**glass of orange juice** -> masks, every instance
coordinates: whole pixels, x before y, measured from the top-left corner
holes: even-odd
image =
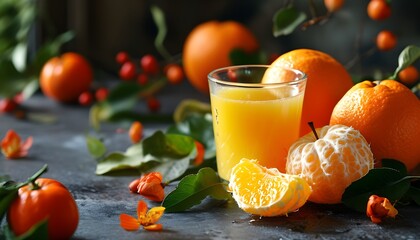
[[[217,165],[219,176],[225,180],[229,180],[231,170],[242,158],[255,159],[263,166],[271,168],[276,168],[285,173],[286,156],[290,145],[299,138],[299,129],[305,89],[307,79],[305,73],[294,69],[264,65],[241,65],[217,69],[208,74],[210,93],[210,97],[213,120],[213,126],[215,137]]]

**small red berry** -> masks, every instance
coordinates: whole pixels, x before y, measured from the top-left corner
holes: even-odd
[[[103,87],[102,87],[98,89],[97,89],[95,93],[95,97],[97,101],[104,101],[107,97],[109,93],[108,89]]]
[[[130,59],[130,58],[127,52],[123,51],[121,51],[117,53],[116,58],[117,59],[115,59],[117,63],[121,64],[125,64],[124,63],[129,61]]]
[[[13,99],[6,98],[4,99],[0,99],[0,112],[10,113],[15,110],[18,105]]]
[[[144,72],[148,74],[154,74],[158,73],[159,69],[159,65],[157,60],[153,55],[149,54],[147,54],[142,57],[140,61],[140,65]]]
[[[120,69],[119,75],[122,80],[126,80],[126,81],[130,80],[134,78],[136,74],[136,67],[134,63],[130,61],[128,61],[123,64]]]
[[[143,73],[140,73],[137,77],[137,83],[141,85],[145,85],[148,81],[148,77],[147,74]]]
[[[160,108],[160,104],[159,100],[153,97],[149,97],[151,98],[148,98],[147,103],[148,107],[151,112],[157,112]]]
[[[84,106],[88,106],[88,105],[92,104],[93,100],[93,94],[90,92],[88,91],[81,93],[78,99],[80,105]]]
[[[184,74],[183,70],[181,66],[176,64],[170,64],[168,65],[167,65],[165,69],[166,69],[165,73],[169,83],[174,84],[179,84],[184,78]]]

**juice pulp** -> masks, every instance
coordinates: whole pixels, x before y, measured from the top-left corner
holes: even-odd
[[[301,114],[303,99],[303,92],[296,95],[291,93],[298,91],[290,86],[287,87],[290,89],[261,89],[228,88],[220,89],[216,94],[211,94],[211,102],[213,118],[213,125],[215,137],[218,173],[222,179],[229,180],[231,169],[243,158],[254,159],[258,160],[261,165],[271,168],[278,168],[281,172],[285,172],[285,166],[288,150],[291,144],[298,139]]]

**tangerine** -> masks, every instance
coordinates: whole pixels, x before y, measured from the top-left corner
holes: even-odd
[[[418,69],[414,66],[412,65],[410,65],[398,73],[398,78],[404,85],[409,86],[414,85],[412,84],[416,83],[419,78],[419,73]]]
[[[334,109],[331,117],[330,124],[342,124],[353,127],[361,132],[370,145],[378,166],[381,160],[387,158],[398,160],[403,162],[409,171],[413,170],[420,162],[420,102],[411,90],[399,82],[392,80],[385,80],[380,82],[364,81],[359,83],[349,90],[341,100],[337,104]]]
[[[183,47],[182,60],[185,74],[191,84],[198,90],[205,94],[209,94],[209,89],[207,77],[208,73],[215,69],[232,65],[230,58],[230,53],[235,49],[240,49],[250,53],[258,50],[259,46],[256,38],[253,34],[247,27],[240,23],[235,21],[226,21],[222,22],[216,21],[209,21],[198,25],[191,31],[187,37]]]
[[[302,178],[298,176],[281,173],[275,168],[266,168],[262,166],[255,160],[251,160],[244,158],[232,169],[229,185],[229,190],[232,191],[232,195],[241,209],[248,213],[268,217],[281,215],[285,215],[296,210],[305,204],[308,198],[311,193],[311,189],[306,181]]]
[[[350,127],[338,125],[326,126],[316,129],[317,135],[310,133],[302,137],[293,144],[289,149],[286,165],[286,173],[298,175],[305,179],[312,188],[312,193],[309,197],[309,201],[317,203],[330,204],[340,203],[343,194],[346,188],[353,182],[364,176],[374,165],[373,155],[367,142],[360,132]]]
[[[391,8],[387,1],[383,0],[372,0],[368,3],[367,10],[368,16],[373,20],[380,21],[384,20],[390,17],[391,13]]]
[[[40,74],[40,88],[46,96],[60,102],[70,102],[77,101],[79,96],[84,92],[88,91],[93,80],[93,74],[92,69],[89,63],[82,55],[72,52],[68,52],[59,57],[53,57],[44,64]]]
[[[381,51],[388,51],[394,49],[397,44],[397,39],[396,35],[392,32],[387,30],[382,30],[384,31],[379,32],[376,38],[376,42],[377,48]]]
[[[320,51],[309,49],[297,49],[283,54],[270,65],[275,66],[280,66],[288,68],[293,68],[304,72],[307,76],[307,81],[302,112],[300,131],[300,136],[304,135],[310,131],[306,123],[312,121],[321,126],[328,124],[333,109],[336,104],[341,98],[353,85],[352,79],[344,66],[331,56]]]
[[[15,198],[8,209],[7,217],[10,228],[16,236],[21,236],[28,232],[34,226],[44,220],[48,220],[47,229],[48,239],[70,239],[76,230],[79,222],[79,214],[77,204],[69,190],[61,183],[53,179],[39,178],[32,183],[19,188]]]
[[[324,4],[328,11],[331,12],[335,12],[342,8],[343,4],[344,4],[344,0],[324,0]]]

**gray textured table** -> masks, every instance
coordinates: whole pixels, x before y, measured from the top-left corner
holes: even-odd
[[[95,176],[96,161],[88,154],[85,144],[85,135],[88,130],[88,109],[73,105],[61,105],[53,102],[38,94],[27,101],[25,105],[31,112],[52,114],[58,118],[55,124],[43,124],[30,121],[19,120],[7,115],[0,115],[0,134],[2,138],[8,129],[12,128],[25,138],[30,135],[34,137],[34,143],[27,158],[11,161],[0,155],[0,175],[8,175],[15,180],[24,180],[47,163],[50,170],[43,176],[59,180],[69,188],[77,202],[80,214],[80,222],[73,239],[302,239],[306,238],[315,239],[420,239],[420,208],[412,206],[400,207],[397,218],[378,225],[371,222],[365,215],[351,211],[341,205],[324,205],[306,204],[299,212],[291,214],[287,217],[280,217],[264,219],[255,218],[238,209],[234,202],[227,202],[209,206],[210,201],[191,211],[183,213],[165,213],[159,222],[163,224],[164,230],[160,232],[149,232],[142,230],[135,232],[125,232],[119,225],[119,214],[124,212],[135,216],[136,202],[140,199],[139,195],[130,194],[126,186],[134,177]],[[106,139],[117,150],[125,150],[129,143],[128,135],[115,133],[116,125],[108,124],[101,129]],[[187,88],[187,93],[177,94],[173,91],[164,91],[160,97],[163,102],[163,112],[170,112],[182,97],[204,98],[196,93],[189,94],[191,89]],[[166,124],[146,123],[145,135],[149,135],[158,129],[166,128]],[[168,190],[175,187],[170,185]]]

